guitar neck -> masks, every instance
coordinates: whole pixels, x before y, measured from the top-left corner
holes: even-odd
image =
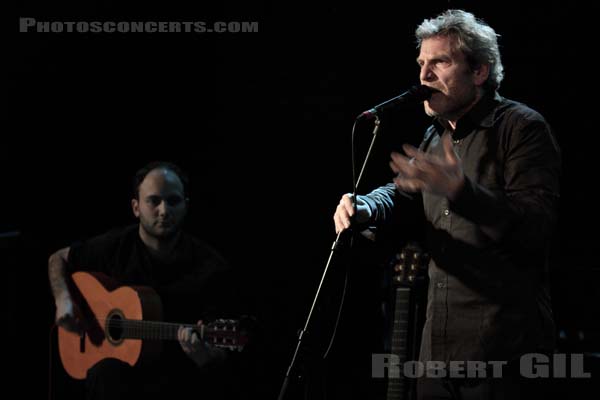
[[[407,356],[409,324],[409,318],[410,288],[404,287],[397,287],[395,291],[395,298],[394,315],[391,339],[391,353],[397,355],[399,359],[400,372],[399,377],[388,378],[386,400],[399,400],[405,398],[404,378],[402,372],[403,363],[406,361]]]
[[[121,320],[113,320],[107,321],[107,329],[111,332],[111,336],[116,336],[129,339],[167,340],[178,340],[177,334],[180,327],[196,329],[197,332],[201,333],[197,325],[170,323],[158,321],[154,321],[132,320],[125,319]]]
[[[393,260],[393,281],[395,292],[394,312],[391,337],[391,353],[398,357],[399,365],[394,376],[388,375],[386,400],[399,400],[411,397],[414,392],[414,382],[406,379],[403,374],[403,367],[407,359],[415,358],[415,350],[417,345],[416,330],[416,322],[409,320],[411,311],[414,311],[415,321],[417,312],[411,303],[411,291],[417,281],[420,271],[425,271],[429,258],[421,249],[417,242],[409,242]],[[412,351],[409,356],[409,343],[412,347]],[[414,306],[419,305],[416,301]]]

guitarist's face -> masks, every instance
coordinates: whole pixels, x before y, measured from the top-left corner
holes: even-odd
[[[185,216],[187,208],[183,185],[181,181],[177,175],[168,169],[156,169],[147,174],[139,187],[139,199],[132,199],[132,206],[135,216],[139,218],[141,227],[150,236],[160,239],[169,239],[179,232]]]

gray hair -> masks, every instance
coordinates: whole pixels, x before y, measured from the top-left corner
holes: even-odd
[[[483,87],[494,90],[498,89],[504,76],[500,53],[497,40],[499,36],[491,27],[481,20],[476,18],[473,14],[462,10],[448,10],[434,18],[423,21],[416,30],[417,47],[420,48],[423,40],[437,36],[446,36],[453,37],[456,41],[457,50],[463,53],[472,69],[476,68],[483,64],[489,64],[490,68],[489,76]]]

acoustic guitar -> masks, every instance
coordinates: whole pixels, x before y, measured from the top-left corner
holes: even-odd
[[[177,340],[178,327],[183,326],[193,328],[200,338],[210,345],[235,351],[242,351],[247,341],[247,337],[238,320],[220,319],[202,326],[162,322],[162,307],[158,294],[151,288],[144,286],[122,286],[112,279],[101,273],[77,272],[72,275],[72,280],[70,290],[83,315],[83,334],[71,333],[60,326],[58,330],[59,353],[64,368],[69,375],[76,379],[85,379],[88,370],[101,360],[108,358],[114,358],[125,362],[132,366],[137,366],[148,363],[157,358],[163,340]]]

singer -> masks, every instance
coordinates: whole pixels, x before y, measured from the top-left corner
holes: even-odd
[[[557,217],[561,163],[559,148],[548,124],[540,114],[524,104],[501,97],[497,92],[504,77],[496,31],[472,14],[461,10],[449,10],[434,18],[423,21],[415,31],[419,52],[417,59],[420,82],[434,91],[431,97],[424,101],[424,112],[433,119],[419,147],[403,146],[404,154],[391,153],[390,167],[395,174],[394,182],[363,195],[357,195],[355,210],[349,194],[343,195],[334,215],[335,229],[340,232],[354,225],[358,231],[367,226],[388,223],[400,213],[417,205],[423,212],[428,249],[430,253],[427,315],[422,335],[419,361],[459,362],[505,360],[507,364],[506,373],[498,378],[459,379],[419,378],[417,392],[419,399],[515,399],[544,398],[542,390],[548,388],[549,381],[527,379],[519,375],[518,360],[525,353],[551,354],[554,347],[554,328],[548,284],[548,255]]]

